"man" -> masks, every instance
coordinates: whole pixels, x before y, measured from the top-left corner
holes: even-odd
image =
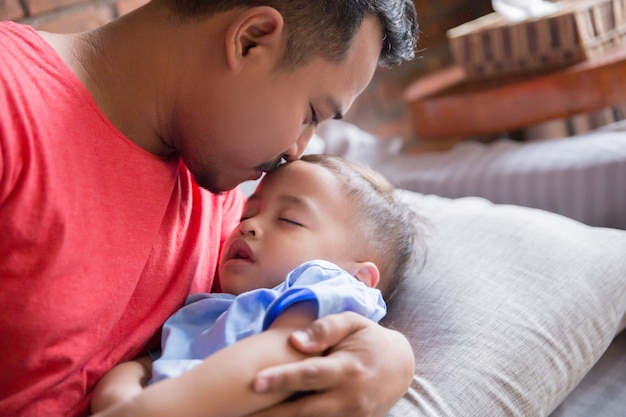
[[[212,286],[220,244],[238,220],[243,197],[232,188],[275,167],[280,160],[299,158],[319,121],[341,117],[369,82],[378,63],[391,64],[413,57],[415,37],[414,9],[411,1],[254,1],[154,0],[142,8],[92,32],[67,35],[40,33],[12,23],[0,24],[0,106],[3,110],[0,132],[0,302],[3,310],[0,320],[0,410],[6,415],[86,415],[91,388],[108,369],[153,347],[161,323],[180,306],[188,293],[206,291]],[[257,391],[274,391],[287,387],[317,394],[271,408],[258,416],[382,416],[405,391],[412,372],[412,353],[404,337],[348,313],[323,320],[292,336],[293,345],[304,351],[328,351],[328,356],[260,372],[255,381]]]

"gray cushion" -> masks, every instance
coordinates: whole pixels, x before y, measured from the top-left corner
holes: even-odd
[[[410,340],[415,351],[416,369],[410,390],[388,415],[395,417],[430,416],[530,416],[548,416],[576,386],[602,355],[616,334],[623,328],[626,309],[626,231],[591,227],[559,215],[540,210],[506,205],[495,205],[481,198],[470,197],[453,200],[403,191],[402,196],[433,222],[427,263],[423,271],[405,284],[389,304],[389,312],[383,323],[404,333]]]
[[[621,417],[626,416],[626,407],[624,403],[626,396],[626,331],[623,331],[612,343],[609,348],[598,362],[575,389],[557,409],[549,417],[588,417],[592,416],[615,417]]]

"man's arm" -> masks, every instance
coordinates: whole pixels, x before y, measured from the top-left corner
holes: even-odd
[[[148,387],[141,393],[126,401],[97,414],[98,417],[111,416],[148,416],[153,417],[177,415],[207,417],[236,417],[249,414],[280,402],[290,396],[295,391],[291,390],[261,394],[254,392],[252,388],[252,381],[256,373],[262,369],[280,364],[301,360],[319,353],[304,353],[295,349],[289,339],[290,334],[296,329],[303,328],[310,324],[316,316],[317,306],[314,302],[298,303],[289,308],[278,317],[268,330],[240,341],[211,355],[198,366],[176,378],[164,380]]]
[[[383,327],[354,313],[348,312],[324,317],[316,321],[304,331],[295,332],[291,339],[294,346],[306,353],[326,351],[327,355],[320,358],[316,357],[263,370],[256,377],[253,384],[257,392],[317,391],[317,393],[303,397],[293,402],[279,404],[252,416],[257,417],[291,417],[308,416],[331,417],[383,417],[407,390],[411,382],[415,366],[413,352],[407,339],[400,333]]]

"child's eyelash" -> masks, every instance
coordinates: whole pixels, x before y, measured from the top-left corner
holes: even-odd
[[[283,221],[297,226],[302,226],[302,224],[297,222],[290,219],[281,217],[280,219],[279,217],[279,221]]]

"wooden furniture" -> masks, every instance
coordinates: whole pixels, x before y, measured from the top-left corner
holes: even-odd
[[[422,140],[465,138],[509,132],[554,119],[566,118],[577,114],[590,112],[621,104],[626,102],[626,47],[611,51],[600,58],[571,66],[564,69],[538,75],[482,81],[468,80],[462,67],[450,67],[419,79],[405,89],[405,98],[409,103],[409,110],[413,119],[414,133]]]

